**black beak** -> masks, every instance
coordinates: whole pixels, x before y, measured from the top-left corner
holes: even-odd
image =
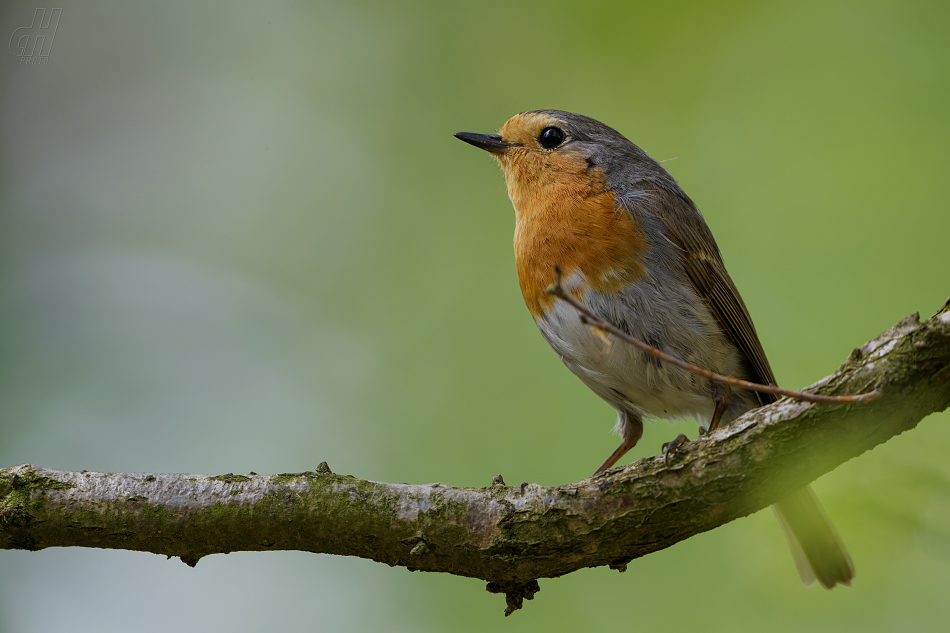
[[[504,153],[510,148],[515,145],[503,141],[501,135],[493,135],[465,132],[461,132],[454,135],[457,138],[478,148],[494,153]]]

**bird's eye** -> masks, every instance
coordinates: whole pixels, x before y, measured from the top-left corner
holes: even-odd
[[[539,135],[538,140],[542,147],[549,149],[553,149],[562,143],[565,139],[565,134],[559,127],[545,127]]]

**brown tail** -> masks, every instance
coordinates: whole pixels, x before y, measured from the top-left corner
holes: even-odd
[[[839,583],[850,586],[851,581],[855,574],[853,563],[844,545],[822,507],[811,487],[806,487],[772,506],[778,520],[782,527],[789,544],[797,568],[802,581],[809,586],[817,579],[824,588],[830,589]]]

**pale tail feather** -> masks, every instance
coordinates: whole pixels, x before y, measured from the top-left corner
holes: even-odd
[[[839,584],[850,585],[855,573],[853,564],[847,550],[811,488],[807,487],[774,504],[772,507],[788,541],[790,549],[801,579],[807,585],[813,584],[816,579],[828,590]]]

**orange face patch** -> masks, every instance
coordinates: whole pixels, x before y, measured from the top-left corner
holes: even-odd
[[[644,274],[644,255],[648,246],[642,227],[632,219],[627,211],[618,207],[614,193],[605,189],[605,179],[600,168],[589,166],[584,157],[567,148],[544,151],[535,139],[543,128],[560,124],[551,116],[535,113],[514,116],[501,130],[503,140],[521,145],[497,157],[504,170],[509,194],[516,212],[516,227],[514,241],[518,277],[523,296],[529,310],[535,317],[541,316],[554,300],[544,289],[555,281],[554,264],[560,266],[566,278],[578,271],[584,275],[590,288],[604,292],[615,291],[632,283]]]

